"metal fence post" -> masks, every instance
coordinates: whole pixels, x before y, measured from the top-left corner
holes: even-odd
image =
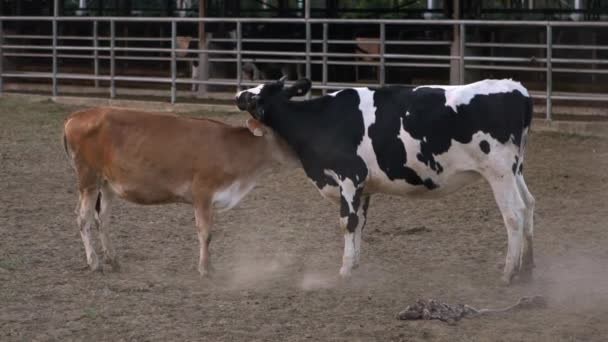
[[[99,88],[99,65],[98,50],[99,46],[98,35],[98,22],[96,19],[93,23],[93,43],[94,49],[93,53],[94,57],[94,77],[95,75],[94,84],[95,88]]]
[[[241,20],[237,22],[236,38],[237,60],[237,67],[236,65],[237,72],[237,91],[241,91],[242,89],[241,85],[242,83],[242,52],[241,54],[242,46],[242,25]]]
[[[379,78],[380,86],[384,86],[385,84],[385,44],[386,38],[385,27],[385,23],[381,23],[380,26],[380,61],[379,59],[380,65],[380,73]]]
[[[552,98],[551,100],[552,92],[552,38],[552,27],[548,21],[546,28],[546,82],[546,119],[551,121],[552,117]]]
[[[322,65],[322,85],[325,86],[327,85],[328,77],[328,66],[327,64],[328,60],[327,56],[328,48],[328,25],[327,23],[323,23],[323,34],[322,51],[323,55],[322,60],[323,64]],[[322,93],[323,95],[327,94],[327,89],[323,86]]]
[[[312,40],[311,33],[311,25],[309,20],[310,18],[310,0],[306,0],[305,3],[306,8],[305,15],[306,37],[306,67],[305,74],[307,79],[311,80],[311,38]],[[306,94],[305,98],[309,99],[311,96],[311,90]]]
[[[176,33],[177,29],[176,28],[177,24],[175,20],[172,20],[171,23],[171,100],[170,100],[173,105],[176,101],[176,50],[175,52],[176,46]]]
[[[4,48],[3,43],[4,45],[3,36],[3,23],[0,19],[0,95],[2,94],[3,90],[3,52]]]
[[[465,74],[465,41],[466,37],[465,24],[461,22],[459,30],[460,31],[459,38],[460,38],[459,45],[459,83],[464,85],[466,81]]]
[[[55,97],[58,95],[57,82],[57,71],[58,67],[57,44],[58,43],[57,36],[58,35],[57,28],[57,17],[55,16],[52,21],[52,36],[53,34],[52,41],[52,96]]]
[[[113,100],[116,96],[115,81],[115,27],[115,22],[112,18],[110,21],[110,96]]]

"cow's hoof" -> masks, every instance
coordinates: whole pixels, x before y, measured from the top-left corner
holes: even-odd
[[[202,279],[211,279],[213,276],[213,272],[214,274],[213,268],[209,267],[205,268],[199,268],[198,270],[199,274]]]
[[[530,283],[533,279],[533,268],[525,268],[520,271],[518,275],[517,280],[522,283]]]
[[[501,277],[501,281],[504,286],[510,286],[512,283],[513,278],[513,274],[506,274]]]
[[[117,259],[115,257],[114,259],[108,260],[105,262],[108,264],[112,267],[112,271],[117,272],[118,272],[121,270],[121,266]]]
[[[95,258],[94,256],[88,266],[92,272],[102,272],[103,274],[103,268],[101,264],[99,262],[96,256]]]
[[[342,266],[339,272],[339,274],[341,278],[350,278],[352,275],[352,268],[349,268]]]

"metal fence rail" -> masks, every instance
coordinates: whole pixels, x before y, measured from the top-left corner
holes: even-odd
[[[544,74],[544,94],[535,93],[533,97],[546,99],[546,118],[551,119],[552,100],[608,101],[608,96],[591,93],[573,93],[557,96],[553,96],[553,75],[557,73],[577,73],[593,75],[608,75],[608,60],[600,58],[571,58],[555,57],[555,51],[573,50],[597,52],[608,51],[608,45],[578,44],[554,44],[553,33],[556,28],[579,28],[608,29],[608,22],[498,21],[462,20],[387,20],[290,18],[286,19],[244,18],[176,18],[141,17],[13,17],[0,16],[0,93],[7,78],[35,78],[52,80],[52,94],[57,97],[59,80],[91,80],[99,87],[99,81],[108,81],[110,98],[116,97],[116,81],[123,81],[167,84],[171,102],[177,101],[177,84],[233,86],[238,89],[260,83],[243,79],[242,66],[246,62],[295,64],[305,66],[305,76],[311,78],[313,66],[320,67],[320,82],[314,82],[313,89],[328,90],[351,86],[361,86],[361,83],[329,82],[329,66],[370,66],[378,68],[378,79],[370,85],[386,85],[387,69],[408,67],[458,70],[457,83],[465,83],[466,72],[483,71],[535,72]],[[504,43],[469,41],[466,35],[472,28],[490,26],[544,28],[544,43]],[[235,25],[235,36],[231,38],[208,38],[206,46],[190,49],[179,48],[177,44],[178,24],[221,23]],[[235,79],[193,79],[179,77],[177,63],[198,61],[200,55],[207,55],[209,63],[233,63],[237,72]],[[415,40],[387,39],[387,25],[417,26],[421,29],[447,27],[458,32],[458,41],[440,40]],[[303,25],[304,38],[291,39],[277,38],[244,38],[243,23],[277,24],[284,23]],[[157,38],[141,37],[121,37],[116,34],[116,23],[146,23],[150,22],[170,24],[170,36]],[[148,61],[168,63],[168,76],[138,76],[116,75],[116,63],[120,61]],[[379,33],[377,37],[363,41],[330,38],[329,29],[335,25],[352,24],[377,26]],[[37,21],[50,22],[52,29],[51,35],[35,34],[3,34],[2,24],[18,21]],[[3,69],[3,57],[50,59],[50,71],[8,71]],[[498,48],[542,51],[543,56],[525,57],[474,55],[466,52],[478,49],[493,49]],[[84,59],[93,61],[93,73],[58,72],[59,59]],[[85,22],[91,24],[91,35],[59,35],[58,24],[72,22]],[[357,44],[376,44],[379,52],[366,54],[361,61],[361,53],[331,52],[330,47],[354,45]],[[299,51],[275,51],[242,48],[248,43],[267,44],[297,44]],[[391,52],[388,48],[422,46],[446,49],[446,54]],[[235,45],[233,50],[210,48],[212,43],[227,43]],[[135,42],[158,44],[158,47],[125,46]],[[323,29],[321,37],[313,37],[312,29],[315,24]],[[109,63],[109,73],[101,74],[100,62]],[[101,24],[109,26],[109,35],[101,35],[99,28]],[[456,47],[457,54],[448,52]],[[74,44],[83,41],[87,46]],[[28,39],[29,44],[18,43]]]

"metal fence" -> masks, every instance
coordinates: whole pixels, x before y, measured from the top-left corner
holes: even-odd
[[[457,83],[465,83],[467,73],[489,71],[507,73],[520,72],[542,74],[543,91],[532,93],[535,98],[546,99],[546,118],[551,120],[552,100],[608,101],[608,97],[600,93],[578,92],[555,94],[553,79],[554,74],[585,74],[602,77],[608,74],[608,60],[597,57],[598,50],[601,54],[608,52],[608,45],[590,44],[554,44],[554,30],[559,29],[582,29],[601,30],[608,29],[608,22],[498,21],[456,20],[389,20],[323,19],[199,18],[113,17],[12,17],[0,16],[0,26],[12,22],[45,22],[51,24],[51,34],[3,34],[0,28],[0,93],[3,81],[9,78],[50,79],[52,83],[52,94],[57,97],[59,80],[83,80],[108,83],[110,98],[116,97],[116,81],[168,84],[171,103],[176,102],[178,85],[185,84],[233,86],[238,89],[260,83],[243,79],[243,62],[298,64],[305,66],[305,76],[310,78],[314,66],[321,76],[312,88],[323,91],[351,86],[386,85],[387,70],[396,68],[439,69],[455,72]],[[206,46],[186,49],[177,47],[178,25],[197,25],[202,22],[206,24],[220,23],[234,26],[234,38],[207,38]],[[466,38],[468,31],[485,27],[529,28],[543,31],[544,43],[503,42],[490,42]],[[207,77],[200,79],[179,77],[176,64],[181,61],[191,62],[196,60],[213,63],[231,63],[237,71],[234,78],[219,78]],[[243,24],[282,24],[300,25],[304,33],[301,38],[293,39],[244,37]],[[387,27],[401,25],[426,30],[438,27],[450,28],[453,35],[448,39],[409,40],[387,37]],[[333,66],[377,67],[377,79],[370,83],[330,81],[328,69]],[[148,61],[169,63],[168,75],[149,76],[118,75],[115,64],[120,61]],[[117,23],[162,23],[170,26],[170,35],[158,38],[125,36],[116,35]],[[364,25],[376,27],[377,37],[362,41],[350,39],[331,38],[330,29],[339,25]],[[11,71],[3,69],[2,61],[4,57],[17,58],[39,58],[50,59],[50,71]],[[91,60],[93,67],[93,73],[59,72],[59,59],[78,59]],[[91,35],[59,35],[58,24],[67,25],[74,22],[90,23]],[[295,51],[243,49],[244,43],[275,44],[301,44]],[[364,55],[354,52],[332,52],[331,47],[361,44],[376,45],[378,51]],[[487,55],[483,51],[498,49],[535,51],[535,54],[525,53],[519,56]],[[555,57],[558,51],[593,51],[591,58],[571,58]],[[403,49],[421,47],[438,48],[442,53],[409,53]],[[160,47],[126,46],[126,42],[158,42]],[[234,49],[213,49],[211,43],[228,43],[234,45]],[[101,62],[109,64],[107,74],[100,71]],[[108,28],[105,35],[99,33],[101,24]],[[85,46],[72,43],[86,41]],[[190,53],[200,57],[181,56]],[[321,29],[313,35],[313,27]],[[13,43],[26,40],[31,43]]]

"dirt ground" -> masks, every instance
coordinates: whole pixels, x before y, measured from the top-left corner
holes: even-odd
[[[338,208],[319,195],[300,170],[274,170],[261,179],[256,188],[234,210],[217,215],[210,255],[217,272],[213,279],[200,279],[196,270],[198,246],[191,207],[186,205],[138,206],[117,200],[113,208],[111,234],[123,267],[121,272],[91,273],[85,267],[84,249],[75,220],[75,175],[69,165],[60,142],[62,121],[72,107],[5,97],[0,100],[0,341],[9,341],[377,341],[607,341],[608,335],[608,140],[534,132],[530,137],[525,169],[527,182],[538,203],[535,215],[536,274],[532,283],[504,287],[499,281],[506,248],[506,232],[488,185],[482,182],[441,200],[413,200],[381,195],[373,196],[363,240],[362,266],[348,282],[337,280],[344,240],[338,227]],[[478,307],[494,307],[512,304],[523,295],[543,294],[548,300],[549,308],[515,312],[496,316],[465,319],[454,327],[438,321],[397,321],[396,314],[419,298],[432,298],[451,303],[464,303]],[[220,116],[222,120],[243,124],[245,115]]]

